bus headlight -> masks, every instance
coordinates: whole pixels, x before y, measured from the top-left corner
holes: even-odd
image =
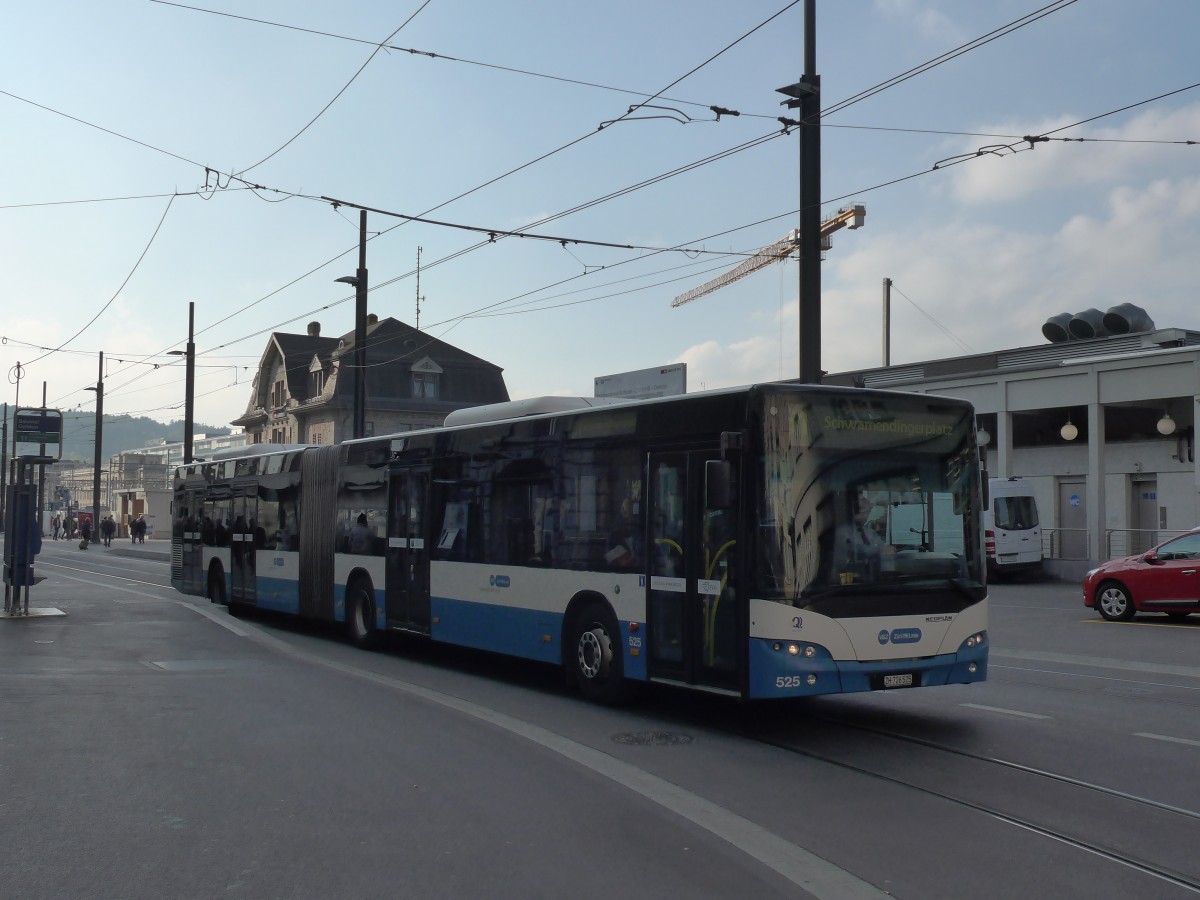
[[[795,643],[790,643],[786,645],[788,654],[792,656],[802,656],[807,659],[813,659],[816,655],[816,650],[814,646],[810,645],[802,645]],[[775,643],[772,647],[777,650],[781,649],[781,644]]]
[[[777,653],[786,649],[787,654],[794,657],[803,657],[807,659],[812,659],[817,656],[817,649],[814,645],[802,644],[791,642],[785,644],[779,641],[773,641],[770,648]]]
[[[986,631],[974,634],[968,637],[965,642],[966,648],[973,649],[980,646],[986,642],[987,636]]]

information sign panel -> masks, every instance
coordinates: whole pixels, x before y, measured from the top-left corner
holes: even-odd
[[[30,446],[38,448],[45,444],[46,454],[60,460],[63,431],[63,418],[60,410],[40,408],[18,408],[15,412],[13,420],[14,441],[17,446],[17,455],[22,455],[21,445],[27,445],[26,454]]]

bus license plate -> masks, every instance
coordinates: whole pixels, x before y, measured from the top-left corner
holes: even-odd
[[[883,688],[911,687],[913,684],[913,677],[912,673],[904,673],[902,674],[892,674],[883,676]]]

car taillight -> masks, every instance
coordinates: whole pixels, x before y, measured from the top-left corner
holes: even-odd
[[[995,532],[991,530],[985,530],[985,552],[988,557],[994,558],[996,554]]]

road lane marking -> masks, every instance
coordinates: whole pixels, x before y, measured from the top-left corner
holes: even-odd
[[[169,585],[163,585],[158,583],[142,581],[120,575],[112,575],[87,569],[46,562],[37,563],[37,567],[47,567],[90,574],[93,579],[97,577],[109,578],[144,585],[155,587],[165,590],[175,590]],[[71,578],[63,573],[62,577]],[[72,580],[85,580],[76,578]],[[88,583],[92,583],[89,579]]]
[[[962,706],[980,710],[1033,719],[1045,720],[1051,718],[1050,716],[1010,709],[1003,708],[972,703],[963,703]]]
[[[1140,662],[1100,657],[1093,657],[1076,654],[1036,651],[993,650],[988,653],[990,661],[998,658],[1057,663],[1098,668],[1157,674],[1166,674],[1192,678],[1200,678],[1200,667]]]
[[[1167,742],[1182,744],[1191,746],[1200,747],[1200,741],[1193,740],[1151,733],[1140,733],[1134,733],[1135,736]]]
[[[1177,628],[1196,629],[1196,624],[1185,622],[1172,622],[1168,620],[1150,621],[1114,621],[1092,618],[1088,618],[1080,621],[1082,623],[1096,624],[1114,626],[1133,626],[1163,628]]]
[[[168,602],[168,598],[121,586],[119,589],[127,593],[149,598],[163,602]],[[89,579],[79,578],[62,573],[57,573],[59,577],[89,585],[94,585],[94,579]],[[170,587],[144,582],[133,581],[130,583],[140,584],[144,584],[158,588],[164,591],[174,591]],[[101,576],[114,578],[117,576]],[[132,581],[128,579],[122,579],[120,580]]]

